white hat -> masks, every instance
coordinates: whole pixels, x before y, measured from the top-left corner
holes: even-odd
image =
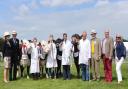
[[[12,34],[17,34],[17,32],[16,31],[12,31]]]
[[[97,33],[94,29],[93,31],[92,29],[91,34],[96,34]]]
[[[4,38],[6,36],[10,36],[10,33],[8,32],[4,32]]]

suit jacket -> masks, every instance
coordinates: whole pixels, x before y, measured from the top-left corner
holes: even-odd
[[[94,40],[94,55],[93,55],[95,59],[99,59],[100,56],[101,58],[101,43],[100,39],[97,38],[93,39],[91,39],[91,42]]]
[[[11,44],[10,43],[10,39],[7,43],[7,41],[4,41],[3,46],[3,51],[2,49],[3,55],[3,57],[11,57],[12,51]]]
[[[110,36],[107,40],[106,38],[105,48],[105,54],[103,53],[103,43],[105,39],[105,38],[103,39],[102,44],[102,54],[104,54],[106,56],[104,57],[110,58],[108,57],[113,57],[114,42],[113,40]]]
[[[12,56],[16,55],[14,56],[20,56],[19,41],[16,37],[15,43],[12,37],[10,40],[10,41],[12,48]]]

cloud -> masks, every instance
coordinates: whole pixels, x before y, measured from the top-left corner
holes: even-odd
[[[38,9],[39,5],[39,4],[36,0],[32,0],[28,3],[22,3],[21,5],[17,6],[12,6],[11,8],[13,12],[17,15],[21,16],[25,16],[31,13],[34,9]]]
[[[19,14],[22,16],[27,15],[28,14],[30,9],[29,8],[27,5],[23,4],[17,9],[19,10]]]
[[[23,16],[28,15],[30,11],[30,7],[29,6],[25,4],[21,4],[20,6],[12,6],[11,8],[13,12],[17,15]]]
[[[110,1],[108,0],[97,0],[97,2],[95,6],[102,6],[110,4]]]
[[[128,5],[128,1],[119,1],[113,3],[109,2],[108,4],[104,4],[99,6],[98,5],[94,7],[90,8],[84,8],[79,10],[55,12],[47,13],[30,14],[22,16],[18,15],[13,18],[13,22],[11,26],[16,28],[19,32],[19,37],[22,38],[24,37],[29,39],[36,36],[40,39],[47,39],[49,34],[52,34],[56,36],[54,37],[61,37],[63,32],[65,32],[71,35],[75,33],[79,33],[80,35],[85,29],[88,33],[88,35],[90,34],[90,30],[95,28],[98,33],[98,37],[102,38],[104,34],[103,33],[105,29],[110,28],[111,28],[112,35],[113,37],[115,36],[115,32],[119,33],[124,36],[127,37],[127,32],[128,24],[127,26],[128,20],[128,9],[127,11]],[[99,3],[98,1],[97,3]],[[9,30],[9,27],[8,28]]]
[[[30,4],[30,7],[33,9],[40,7],[39,6],[38,2],[36,0],[32,0]]]
[[[95,0],[41,0],[40,3],[44,6],[56,7],[61,6],[70,6],[79,5],[85,3],[87,3]]]

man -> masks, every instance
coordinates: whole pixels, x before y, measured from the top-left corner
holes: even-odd
[[[10,75],[9,77],[10,81],[15,80],[16,80],[17,68],[19,61],[20,52],[19,49],[19,39],[15,38],[17,37],[17,33],[18,32],[14,31],[12,33],[12,39],[11,37],[10,42],[12,47],[12,51],[11,62]],[[13,76],[11,75],[13,74]],[[12,72],[13,70],[13,73]]]
[[[105,77],[105,81],[108,82],[112,82],[112,62],[113,52],[113,48],[114,44],[113,40],[109,35],[109,31],[107,31],[109,30],[105,31],[105,37],[102,42],[102,54],[104,66]]]
[[[38,80],[40,76],[40,72],[39,61],[40,57],[39,52],[39,47],[37,43],[37,38],[33,38],[33,41],[29,49],[30,50],[31,50],[30,54],[31,52],[31,62],[30,69],[30,73],[32,76],[33,80]]]
[[[58,67],[56,58],[57,54],[56,46],[54,42],[54,38],[52,34],[51,36],[50,34],[48,44],[49,49],[47,58],[46,67],[47,69],[48,67],[48,78],[52,79],[50,78],[52,78],[56,79],[57,67]]]
[[[79,64],[81,69],[82,75],[82,80],[84,81],[88,81],[89,79],[89,60],[91,57],[91,49],[90,42],[87,38],[87,33],[85,32],[82,33],[82,38],[79,43]]]
[[[100,65],[101,51],[101,44],[100,40],[96,37],[96,33],[97,34],[95,30],[92,30],[91,33],[92,38],[91,39],[91,56],[92,70],[93,78],[94,82],[95,80],[99,81],[100,77],[100,73],[99,69]]]
[[[71,65],[70,61],[71,63],[70,59],[72,46],[71,42],[67,39],[67,35],[65,32],[63,35],[62,51],[62,58],[63,72],[63,76],[64,80],[68,79],[69,80],[71,79],[70,68],[70,63]]]

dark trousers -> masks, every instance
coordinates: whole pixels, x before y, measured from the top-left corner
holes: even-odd
[[[58,67],[57,68],[57,77],[61,76],[61,60],[57,60]]]
[[[85,64],[80,64],[82,75],[82,80],[84,81],[88,81],[89,79],[89,66]]]
[[[63,65],[63,76],[64,80],[67,79],[69,79],[70,81],[71,77],[70,70],[70,65]]]
[[[23,73],[25,68],[22,66],[20,66],[21,72],[21,77],[23,77]],[[27,76],[29,76],[30,66],[27,66]]]
[[[78,63],[79,63],[79,57],[74,57],[74,62],[76,67],[77,73],[77,77],[80,77],[80,67]]]
[[[11,60],[11,66],[9,70],[9,79],[10,81],[15,80],[16,80],[17,71],[18,61],[18,56],[14,55]],[[12,75],[13,75],[13,76],[12,77]]]
[[[56,69],[58,68],[48,68],[48,76],[52,78],[52,77],[56,77],[57,70]]]
[[[33,79],[34,80],[38,80],[40,76],[40,73],[32,73],[31,75]]]

